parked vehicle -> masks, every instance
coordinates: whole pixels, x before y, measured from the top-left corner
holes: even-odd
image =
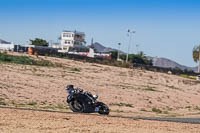
[[[74,88],[74,86],[72,85],[65,86],[68,93],[67,99],[67,103],[68,103],[70,108],[73,112],[86,113],[92,113],[96,112],[100,114],[108,115],[110,111],[107,105],[102,102],[97,101],[98,95],[93,95],[89,92],[85,91],[85,93],[82,89],[78,88]]]

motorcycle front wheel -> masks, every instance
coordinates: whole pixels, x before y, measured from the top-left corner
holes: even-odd
[[[110,111],[108,106],[105,104],[101,102],[98,102],[97,105],[99,108],[98,114],[99,112],[99,114],[108,115]]]

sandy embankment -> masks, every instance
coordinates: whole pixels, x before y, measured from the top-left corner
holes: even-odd
[[[31,104],[38,108],[46,106],[50,107],[55,106],[64,107],[68,105],[65,102],[67,94],[64,88],[67,84],[73,84],[76,86],[93,93],[98,93],[100,97],[99,100],[107,104],[111,110],[111,115],[128,116],[148,116],[199,117],[200,111],[200,83],[194,80],[183,78],[178,76],[140,70],[115,67],[91,63],[80,62],[71,60],[48,57],[38,57],[60,64],[60,67],[48,67],[30,66],[11,64],[0,64],[0,69],[1,73],[0,80],[0,100],[11,106]],[[154,132],[186,132],[200,132],[199,125],[173,123],[163,122],[139,121],[127,119],[94,116],[51,113],[24,111],[16,111],[5,109],[0,109],[0,131],[7,132],[84,132],[141,132],[145,133]]]
[[[182,124],[178,123],[160,122],[152,121],[136,120],[120,118],[113,118],[104,116],[86,115],[74,114],[52,113],[32,111],[13,110],[7,109],[0,109],[0,132],[3,133],[60,133],[76,133],[74,132],[81,133],[120,133],[200,133],[200,125],[192,124]]]

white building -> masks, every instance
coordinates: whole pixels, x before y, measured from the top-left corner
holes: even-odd
[[[52,43],[51,47],[54,48],[59,48],[57,49],[61,48],[61,47],[60,43]]]
[[[0,39],[0,50],[12,50],[12,52],[14,48],[14,44],[10,42],[6,42],[6,41]]]
[[[76,31],[63,31],[61,34],[61,44],[62,52],[68,52],[70,47],[79,46],[84,45],[86,43],[85,40],[85,33]]]

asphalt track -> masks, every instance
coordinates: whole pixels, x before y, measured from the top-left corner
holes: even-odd
[[[138,117],[122,116],[113,115],[109,115],[106,117],[110,117],[123,118],[137,120],[143,120],[158,121],[172,122],[181,123],[197,124],[200,124],[200,118],[176,118],[164,117],[166,118],[158,117]],[[57,113],[72,114],[79,114],[81,113],[67,112],[66,112],[51,110],[36,109],[26,108],[11,107],[5,106],[0,106],[0,108],[9,109],[19,110],[34,111],[46,112]],[[99,116],[100,116],[102,115],[96,114],[88,114],[84,113],[83,115]]]

